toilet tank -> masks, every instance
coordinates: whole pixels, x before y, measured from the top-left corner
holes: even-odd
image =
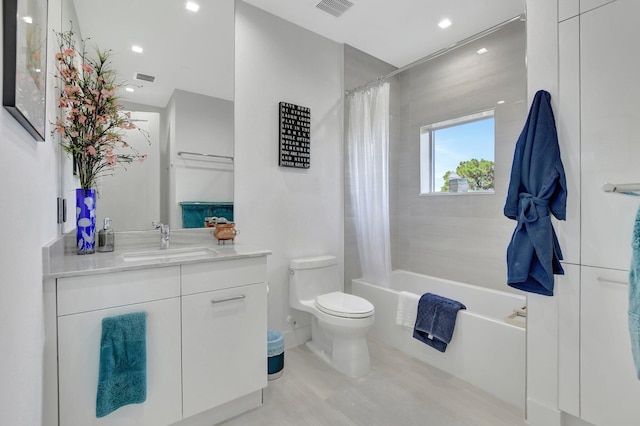
[[[336,256],[318,256],[291,260],[289,270],[290,268],[290,305],[296,308],[301,300],[312,300],[319,295],[337,291],[343,291],[343,281],[339,275],[339,271]]]

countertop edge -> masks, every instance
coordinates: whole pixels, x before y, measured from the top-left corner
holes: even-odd
[[[129,261],[124,260],[124,254],[158,250],[159,236],[158,232],[138,231],[116,233],[116,251],[105,253],[96,252],[92,254],[78,255],[73,251],[74,233],[62,235],[53,240],[42,247],[43,265],[43,282],[60,278],[96,275],[101,274],[182,265],[224,261],[238,259],[259,257],[271,255],[272,251],[245,244],[216,245],[210,235],[210,231],[205,229],[185,229],[172,232],[172,248],[184,249],[205,247],[212,250],[212,254],[187,257],[181,257],[158,259],[148,259]]]
[[[268,250],[258,250],[248,253],[215,255],[208,257],[202,257],[137,261],[126,264],[124,263],[113,266],[68,270],[51,272],[51,271],[43,273],[43,280],[49,280],[53,279],[95,275],[119,272],[175,266],[224,261],[267,256],[273,253]]]

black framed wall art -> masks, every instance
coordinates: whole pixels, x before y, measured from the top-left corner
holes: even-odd
[[[310,108],[284,102],[279,102],[279,166],[284,167],[301,168],[305,169],[310,168]]]
[[[3,105],[20,124],[38,141],[44,141],[45,137],[47,56],[47,0],[3,0]]]

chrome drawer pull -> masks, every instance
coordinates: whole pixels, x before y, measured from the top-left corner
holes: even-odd
[[[231,301],[244,299],[247,297],[244,295],[238,295],[240,296],[236,296],[224,299],[217,300],[215,299],[211,300],[211,303],[214,304],[222,303]]]

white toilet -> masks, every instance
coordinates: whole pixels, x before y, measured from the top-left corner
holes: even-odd
[[[308,348],[339,371],[353,378],[363,377],[369,370],[369,356],[366,335],[374,323],[374,306],[368,301],[360,297],[344,293],[343,280],[339,275],[337,260],[334,256],[320,256],[291,260],[290,267],[289,293],[290,307],[312,314],[311,341],[307,342]]]

